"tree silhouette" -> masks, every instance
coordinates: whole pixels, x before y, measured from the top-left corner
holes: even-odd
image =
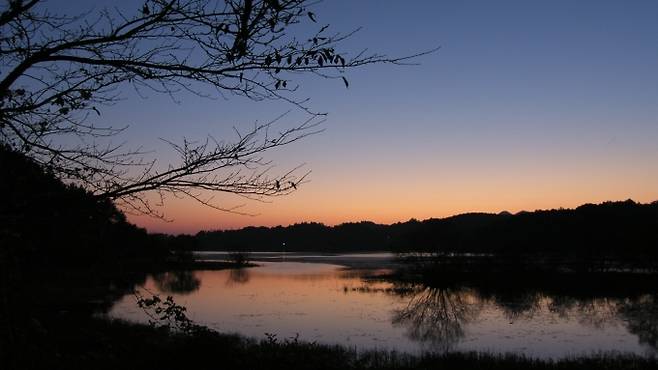
[[[352,35],[330,32],[329,25],[317,25],[317,31],[303,37],[292,32],[291,26],[304,22],[315,24],[321,19],[311,10],[314,0],[148,0],[131,10],[115,8],[73,15],[58,15],[40,0],[10,0],[0,14],[0,140],[31,157],[64,180],[80,184],[98,196],[113,199],[128,209],[154,214],[154,210],[142,195],[146,191],[157,191],[162,195],[188,196],[204,204],[229,211],[238,210],[221,208],[202,196],[201,190],[233,193],[255,198],[286,194],[296,189],[306,176],[295,170],[279,175],[269,175],[262,154],[318,131],[319,115],[306,106],[307,99],[297,97],[299,73],[339,80],[349,87],[345,74],[348,69],[375,63],[404,64],[424,53],[398,58],[363,51],[351,54],[337,50],[341,42]],[[256,125],[232,143],[209,138],[201,142],[170,143],[180,156],[180,162],[163,167],[143,158],[144,152],[117,145],[97,144],[122,132],[122,128],[101,126],[92,122],[105,106],[116,103],[126,85],[141,93],[145,91],[167,94],[176,99],[177,93],[185,91],[204,97],[233,94],[257,101],[272,99],[285,101],[309,113],[311,118],[289,129],[272,135],[269,129],[276,120]]]

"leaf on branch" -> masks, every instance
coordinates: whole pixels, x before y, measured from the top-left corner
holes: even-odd
[[[316,1],[302,0],[138,0],[133,2],[132,14],[124,16],[119,10],[101,10],[98,15],[83,13],[70,19],[43,10],[33,14],[27,9],[0,33],[3,79],[0,100],[0,127],[5,135],[8,126],[17,135],[0,136],[0,144],[7,143],[17,148],[24,144],[32,157],[67,181],[71,180],[90,190],[99,197],[113,201],[129,210],[162,218],[141,195],[155,190],[163,200],[164,194],[185,195],[213,208],[238,214],[233,208],[214,207],[197,194],[197,190],[235,193],[254,199],[285,194],[304,183],[302,178],[286,174],[275,183],[261,175],[258,168],[268,164],[258,155],[271,148],[281,146],[321,131],[310,121],[284,132],[275,140],[268,136],[269,124],[259,125],[244,136],[239,134],[235,147],[214,141],[197,144],[186,142],[173,148],[181,155],[180,164],[165,164],[142,158],[141,150],[125,150],[119,145],[98,145],[122,132],[122,128],[96,126],[84,121],[102,119],[100,109],[121,99],[118,87],[125,83],[138,90],[146,89],[173,97],[184,90],[199,96],[213,98],[216,92],[195,88],[199,85],[216,88],[218,97],[230,92],[258,101],[271,98],[285,101],[317,117],[306,105],[307,99],[298,99],[294,94],[304,80],[291,79],[290,90],[286,80],[288,74],[302,73],[331,79],[340,78],[349,89],[346,69],[380,63],[401,64],[430,52],[398,58],[375,54],[358,54],[346,60],[338,54],[340,44],[351,35],[327,34],[329,25],[321,25],[319,32],[297,35],[289,25],[318,21],[317,16],[306,7]],[[6,4],[20,8],[40,0],[5,0]],[[44,85],[30,84],[23,88],[16,86],[35,75]],[[82,144],[75,140],[49,140],[56,135],[80,137]]]
[[[281,7],[278,1],[279,0],[267,0],[268,5],[274,9],[276,11],[280,11]]]

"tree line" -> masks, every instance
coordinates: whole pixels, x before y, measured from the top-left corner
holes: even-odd
[[[196,234],[197,248],[204,250],[223,250],[246,249],[256,251],[277,251],[281,250],[345,252],[356,251],[375,251],[418,252],[436,254],[467,253],[505,255],[525,255],[530,254],[584,256],[594,257],[608,256],[641,258],[658,254],[658,202],[643,204],[627,200],[597,204],[586,204],[573,209],[538,210],[531,212],[507,213],[470,213],[444,218],[435,218],[419,221],[414,219],[389,225],[384,225],[366,221],[329,226],[319,223],[306,222],[283,227],[247,227],[239,230],[203,231]]]

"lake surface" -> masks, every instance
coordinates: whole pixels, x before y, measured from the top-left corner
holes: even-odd
[[[177,303],[188,308],[188,316],[196,322],[224,332],[233,332],[263,340],[266,333],[276,334],[280,340],[298,335],[300,340],[351,346],[360,349],[392,349],[412,353],[427,351],[470,351],[513,352],[535,357],[552,358],[605,351],[630,352],[642,355],[655,355],[658,341],[658,298],[653,294],[637,294],[627,297],[589,296],[585,298],[544,293],[540,291],[504,294],[467,287],[439,288],[397,283],[383,278],[395,266],[390,254],[326,255],[298,254],[282,256],[278,254],[255,255],[259,267],[231,270],[164,273],[149,277],[141,289],[166,296],[171,295]],[[137,306],[134,295],[127,295],[115,304],[109,316],[145,322],[149,319]],[[223,255],[210,253],[203,256],[208,259],[221,259]]]

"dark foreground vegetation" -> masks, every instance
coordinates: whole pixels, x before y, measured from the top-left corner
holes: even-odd
[[[283,369],[289,370],[300,369],[525,369],[656,369],[656,360],[629,355],[601,354],[585,358],[571,358],[555,361],[530,359],[510,354],[502,355],[479,353],[455,353],[414,356],[393,352],[381,351],[360,352],[341,346],[328,346],[297,341],[293,338],[280,340],[273,336],[260,341],[250,340],[234,335],[228,335],[206,330],[200,330],[190,334],[175,333],[166,329],[98,319],[77,319],[73,321],[59,320],[46,330],[58,336],[46,337],[47,342],[34,345],[39,355],[22,358],[20,368],[77,369]]]
[[[504,369],[570,369],[615,368],[649,369],[657,367],[655,359],[619,354],[605,354],[555,361],[530,359],[517,356],[474,353],[452,353],[414,356],[384,351],[359,352],[348,347],[320,345],[270,335],[259,341],[216,332],[187,321],[184,309],[173,302],[144,297],[139,301],[146,311],[163,302],[167,302],[167,324],[162,326],[157,317],[153,325],[134,324],[107,319],[104,315],[118,298],[132,292],[152,273],[165,292],[189,291],[199,285],[192,274],[167,272],[176,269],[184,270],[199,267],[185,250],[203,238],[151,235],[126,221],[125,216],[108,201],[98,199],[77,187],[63,184],[24,156],[0,146],[0,166],[7,175],[0,185],[4,197],[0,210],[0,369],[206,369],[423,369],[427,368]],[[235,252],[236,263],[216,263],[202,268],[221,268],[248,263],[248,254]],[[405,276],[415,282],[432,277],[413,269]],[[656,206],[627,205],[634,209],[652,209]],[[427,223],[413,223],[417,228]],[[377,229],[381,226],[360,225]]]
[[[0,193],[3,197],[0,207],[0,369],[24,368],[27,361],[61,339],[61,332],[50,336],[48,327],[60,322],[68,323],[70,331],[79,326],[74,320],[83,322],[96,314],[106,312],[116,300],[130,292],[150,274],[160,277],[159,283],[175,291],[198,284],[186,274],[164,274],[171,270],[197,268],[189,252],[181,248],[183,238],[147,234],[145,230],[127,222],[125,215],[108,200],[96,197],[77,186],[64,184],[30,159],[0,144],[0,164],[4,177],[0,184]],[[234,267],[233,263],[213,262],[202,265],[206,269]]]

